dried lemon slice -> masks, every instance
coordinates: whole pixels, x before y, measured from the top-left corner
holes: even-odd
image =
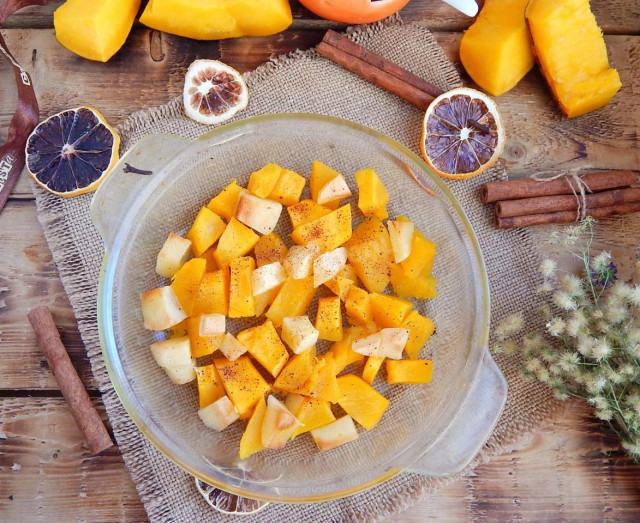
[[[421,149],[423,157],[429,166],[440,176],[452,179],[465,179],[480,174],[493,165],[502,153],[505,142],[505,135],[497,105],[492,99],[483,93],[469,88],[457,88],[442,94],[433,101],[425,113],[421,143]]]
[[[196,60],[190,66],[186,74],[183,95],[184,106],[186,115],[199,123],[210,125],[228,120],[238,112],[246,107],[248,102],[248,90],[243,78],[240,73],[231,67],[217,60]]]
[[[52,116],[38,125],[29,137],[26,146],[26,165],[30,174],[41,187],[59,196],[70,197],[95,190],[119,159],[120,137],[97,110],[91,107],[79,107],[74,109],[66,110]]]

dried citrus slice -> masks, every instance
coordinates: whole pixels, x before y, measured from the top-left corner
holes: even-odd
[[[95,190],[118,160],[120,137],[97,110],[91,107],[80,107],[66,110],[52,116],[38,125],[29,137],[26,146],[26,165],[31,175],[41,187],[59,196],[70,197]]]
[[[505,135],[498,109],[494,101],[483,93],[469,88],[457,88],[440,95],[429,106],[424,117],[421,144],[422,155],[429,166],[440,176],[453,179],[466,179],[481,173],[493,165],[502,153],[505,141]]]
[[[231,67],[217,60],[196,60],[190,66],[186,74],[183,95],[184,106],[187,116],[200,123],[210,125],[222,122],[229,119],[239,111],[245,108],[248,102],[248,92],[246,84],[240,73]]]

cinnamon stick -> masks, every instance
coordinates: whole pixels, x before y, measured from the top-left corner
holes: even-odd
[[[527,198],[541,196],[550,196],[566,194],[574,194],[570,179],[563,178],[549,181],[538,181],[531,179],[523,179],[493,182],[487,182],[481,186],[481,198],[484,203],[492,203],[498,201]],[[581,179],[587,186],[591,192],[630,186],[638,181],[637,177],[632,171],[604,171],[606,172],[589,173],[581,175]]]
[[[576,218],[576,211],[561,211],[555,212],[509,217],[500,217],[496,216],[496,221],[498,229],[507,229],[537,225],[556,224],[562,224],[574,222]],[[587,209],[586,214],[597,219],[626,214],[640,211],[640,202],[632,202],[624,204],[597,208]]]
[[[427,91],[415,86],[425,82],[392,62],[381,57],[352,42],[346,45],[341,44],[342,47],[348,47],[349,51],[334,46],[323,40],[316,49],[319,54],[352,72],[356,73],[362,78],[394,94],[424,110],[431,104],[435,97],[433,93],[442,93],[438,88],[430,84]],[[330,37],[330,41],[335,42],[336,38]],[[413,77],[418,78],[420,82],[416,81]],[[369,59],[372,63],[365,61]]]
[[[498,201],[495,205],[495,215],[503,218],[526,215],[565,211],[574,211],[574,218],[581,198],[573,195],[555,195],[512,200]],[[584,195],[587,208],[594,208],[614,206],[622,204],[640,201],[640,188],[624,188]]]
[[[91,453],[96,454],[111,447],[113,443],[104,425],[78,375],[61,340],[50,311],[45,305],[29,311],[28,317],[37,336],[39,344],[59,385],[62,393],[69,406],[76,423],[86,438]]]

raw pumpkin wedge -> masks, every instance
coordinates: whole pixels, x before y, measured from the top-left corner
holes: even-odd
[[[259,398],[252,415],[247,425],[240,442],[239,453],[239,459],[245,459],[253,454],[262,450],[265,448],[262,443],[262,425],[266,409],[266,402],[263,396]]]
[[[292,440],[298,435],[310,431],[328,424],[332,422],[336,419],[332,411],[330,402],[323,400],[311,398],[303,398],[301,404],[293,415],[304,425],[297,428],[291,435]]]
[[[332,403],[337,403],[340,399],[340,390],[336,379],[335,362],[331,353],[327,352],[324,356],[320,358],[317,365],[318,371],[317,378],[312,387],[309,379],[300,389],[294,391],[298,394],[314,398],[328,401]],[[313,378],[317,377],[312,374]]]
[[[369,292],[383,292],[390,280],[389,265],[393,259],[391,242],[388,231],[382,221],[374,217],[362,222],[353,232],[352,236],[345,245],[348,251],[348,261],[353,267],[360,281]]]
[[[296,244],[303,245],[314,243],[320,248],[321,252],[325,252],[333,250],[344,244],[352,235],[351,206],[347,204],[333,211],[326,215],[303,224],[295,228],[291,234],[291,238]]]
[[[286,348],[282,342],[272,322],[268,320],[261,325],[243,330],[237,334],[238,341],[244,345],[248,351],[272,376],[277,377],[289,358],[289,355]]]
[[[248,356],[244,355],[232,362],[224,358],[216,358],[213,362],[218,372],[228,396],[236,408],[240,416],[246,415],[271,388],[253,364]]]
[[[185,263],[176,273],[170,286],[177,298],[184,312],[190,317],[193,313],[195,304],[197,299],[201,281],[205,273],[206,267],[206,260],[198,258],[193,258]],[[210,311],[214,313],[219,311]]]
[[[409,330],[409,337],[404,349],[405,352],[410,359],[417,359],[422,349],[435,331],[435,326],[431,319],[421,315],[415,310],[410,312],[403,322],[401,327]]]
[[[279,390],[291,393],[300,389],[311,375],[314,369],[316,362],[316,351],[315,347],[311,347],[303,352],[292,357],[278,375],[273,385],[274,390]]]
[[[205,272],[200,281],[195,301],[193,305],[192,315],[213,314],[213,313],[227,315],[229,308],[230,280],[230,272],[228,267],[210,272]]]
[[[429,360],[386,360],[387,380],[387,384],[425,384],[432,381],[433,363]]]
[[[207,206],[210,210],[226,219],[228,221],[235,216],[235,212],[239,197],[242,190],[242,187],[238,185],[234,178],[220,193],[211,199]]]
[[[403,299],[388,294],[370,293],[369,298],[373,319],[376,324],[379,328],[385,328],[400,327],[400,326],[413,307],[413,303]]]
[[[346,374],[337,379],[341,397],[338,403],[354,420],[368,430],[372,430],[379,422],[389,404],[389,400],[376,391],[373,387],[357,376],[353,374]]]
[[[288,317],[294,317],[304,315],[312,301],[316,290],[313,286],[313,277],[309,276],[301,279],[294,279],[290,278],[285,281],[267,312],[266,315],[273,323],[277,327],[281,327],[283,318]]]
[[[282,262],[286,256],[288,250],[280,235],[276,233],[272,232],[268,234],[261,236],[255,245],[254,250],[257,268],[275,262]]]
[[[351,327],[344,330],[344,334],[343,339],[334,343],[333,344],[330,349],[336,366],[335,370],[336,374],[340,374],[348,365],[356,363],[362,363],[364,360],[364,356],[353,351],[351,347],[353,340],[366,336],[370,332],[364,327]]]
[[[368,384],[372,385],[380,369],[385,358],[383,357],[369,356],[364,366],[362,375],[362,379]]]
[[[279,178],[274,187],[268,196],[269,199],[276,201],[285,206],[291,206],[297,204],[300,200],[303,191],[306,184],[306,179],[296,172],[283,168]]]
[[[214,364],[194,368],[196,374],[199,400],[199,407],[203,408],[209,405],[221,397],[225,395],[225,390],[222,384],[222,381]]]
[[[198,213],[192,225],[185,238],[191,241],[193,253],[196,257],[200,257],[203,253],[217,241],[224,231],[226,226],[223,220],[216,214],[207,207],[202,207]]]
[[[358,171],[354,174],[358,187],[359,198],[358,201],[358,206],[365,216],[370,217],[375,217],[381,220],[388,218],[388,213],[386,207],[389,200],[389,196],[387,190],[375,171],[369,168]]]

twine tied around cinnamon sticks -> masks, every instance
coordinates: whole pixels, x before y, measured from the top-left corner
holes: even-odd
[[[630,187],[638,182],[637,175],[630,171],[611,171],[581,174],[564,171],[550,177],[544,173],[525,179],[484,183],[481,189],[481,200],[485,203],[495,203],[496,224],[499,229],[505,229],[535,225],[569,223],[588,217],[600,218],[640,211],[640,188]]]

